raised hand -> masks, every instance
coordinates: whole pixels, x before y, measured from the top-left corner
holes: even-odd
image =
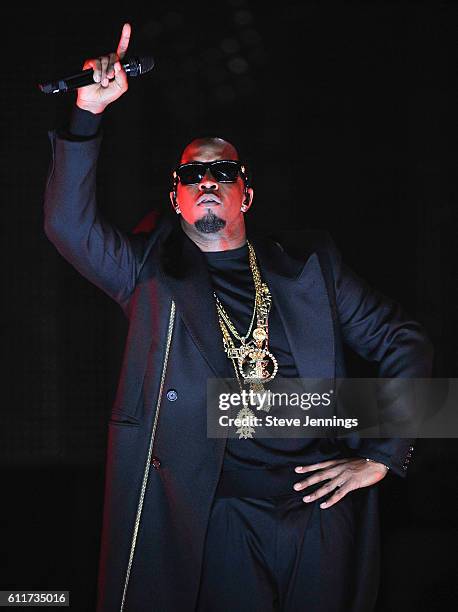
[[[128,48],[131,32],[131,27],[129,23],[124,23],[116,52],[96,58],[89,59],[84,62],[83,70],[93,68],[93,74],[94,84],[83,87],[78,89],[77,99],[76,103],[81,108],[96,114],[101,113],[110,104],[116,100],[128,90],[128,81],[127,76],[120,62],[124,57]]]

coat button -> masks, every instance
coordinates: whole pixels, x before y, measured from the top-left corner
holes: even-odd
[[[152,462],[152,464],[155,469],[159,469],[161,462],[157,457],[153,457]]]
[[[176,401],[178,397],[178,395],[175,389],[171,389],[167,392],[166,396],[169,401]]]

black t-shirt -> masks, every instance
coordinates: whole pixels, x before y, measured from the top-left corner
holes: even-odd
[[[249,264],[248,247],[245,245],[240,248],[217,252],[203,252],[213,284],[214,290],[239,334],[244,336],[249,326],[253,312],[254,298],[254,284]],[[310,438],[228,438],[222,470],[276,468],[310,462],[311,454],[318,450],[319,440]],[[276,378],[293,378],[299,376],[274,300],[269,316],[269,350],[276,358],[279,366]]]

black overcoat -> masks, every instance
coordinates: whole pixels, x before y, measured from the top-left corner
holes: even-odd
[[[117,301],[130,321],[119,384],[109,423],[103,522],[99,575],[97,612],[153,610],[157,612],[192,612],[196,604],[207,525],[227,440],[206,437],[206,404],[207,378],[232,378],[231,364],[224,352],[208,272],[200,249],[180,231],[164,221],[149,235],[129,235],[113,227],[103,219],[96,207],[96,164],[101,137],[76,143],[54,133],[50,134],[52,146],[52,162],[45,193],[45,232],[59,252],[83,275]],[[427,377],[431,372],[432,347],[420,325],[408,317],[397,304],[373,289],[344,265],[331,239],[310,233],[304,240],[302,257],[292,256],[279,243],[265,239],[252,239],[263,277],[268,283],[301,378],[329,378],[346,376],[342,348],[344,342],[367,360],[379,362],[379,377]],[[411,439],[359,439],[355,435],[348,440],[354,452],[386,463],[394,473],[404,476],[412,449]]]

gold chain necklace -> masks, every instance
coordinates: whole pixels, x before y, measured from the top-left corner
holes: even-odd
[[[228,357],[232,360],[239,384],[241,376],[245,383],[250,385],[250,389],[258,392],[264,390],[263,384],[272,380],[276,375],[278,368],[277,360],[268,349],[268,318],[272,303],[270,291],[266,283],[262,282],[261,276],[258,268],[254,249],[249,241],[247,241],[249,252],[249,262],[255,289],[255,295],[253,316],[246,336],[242,337],[238,334],[226,311],[215,294],[219,322],[222,332],[224,349]],[[254,321],[254,313],[256,313],[257,325],[252,334],[252,338],[248,340]],[[231,332],[235,339],[241,342],[241,346],[237,347],[232,337]]]
[[[248,330],[244,336],[240,336],[231,321],[229,317],[215,292],[213,292],[215,299],[217,304],[218,312],[223,319],[228,328],[230,329],[235,338],[243,344],[245,344],[247,338],[250,336],[252,329],[256,313],[257,298],[257,294],[255,292],[255,298],[253,307],[253,311],[250,324]]]

